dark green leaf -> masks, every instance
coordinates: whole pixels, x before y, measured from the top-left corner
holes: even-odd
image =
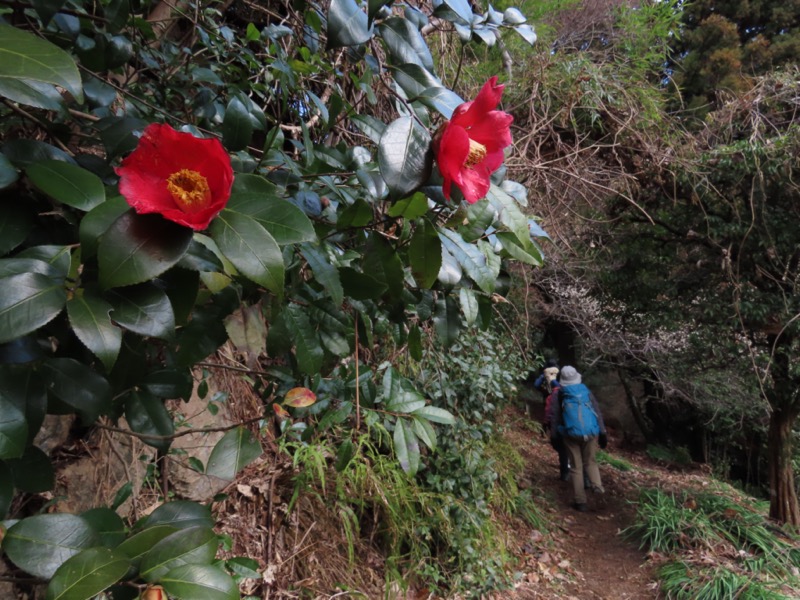
[[[439,229],[439,236],[442,244],[456,259],[470,278],[485,292],[490,293],[494,290],[495,276],[487,264],[487,259],[477,246],[464,241],[462,237],[457,233],[448,229]]]
[[[109,314],[112,310],[112,306],[102,298],[88,290],[83,290],[81,294],[75,294],[67,303],[67,313],[74,332],[80,341],[94,354],[101,360],[107,371],[112,369],[121,348],[122,334],[121,330],[112,323]]]
[[[163,400],[149,393],[143,391],[139,392],[134,391],[129,394],[125,402],[125,417],[131,429],[135,432],[143,435],[142,441],[147,444],[165,453],[171,444],[172,439],[164,436],[171,436],[174,432],[174,424],[171,416],[164,406]]]
[[[447,298],[437,301],[434,317],[434,324],[437,334],[446,348],[451,346],[457,339],[462,328],[462,324],[458,307],[455,301],[452,297],[448,296]]]
[[[26,105],[47,110],[58,111],[63,109],[64,99],[54,85],[37,81],[30,80],[10,79],[0,79],[0,94],[15,102]]]
[[[223,264],[217,254],[197,239],[202,239],[206,237],[197,233],[192,240],[186,253],[176,266],[184,269],[188,269],[200,272],[220,272],[224,270]]]
[[[168,595],[176,600],[239,600],[240,597],[238,587],[230,576],[216,567],[207,565],[183,565],[168,572],[160,581]]]
[[[338,229],[344,229],[352,227],[363,227],[370,223],[374,217],[372,206],[363,199],[358,198],[354,203],[347,207],[340,213],[336,224]]]
[[[192,238],[192,230],[169,221],[158,215],[142,215],[129,211],[118,218],[100,239],[98,250],[99,274],[99,282],[105,289],[131,285],[147,281],[161,274],[178,262],[187,250]]]
[[[381,283],[386,285],[389,293],[395,298],[399,298],[403,289],[403,267],[395,248],[381,236],[373,234],[369,240],[364,254],[363,271],[369,274]]]
[[[465,0],[443,0],[441,4],[437,6],[434,12],[435,16],[440,16],[445,19],[459,24],[469,26],[472,22],[473,14],[469,3]]]
[[[378,144],[387,126],[381,121],[369,115],[359,115],[361,114],[352,116],[352,121],[358,128],[363,133],[373,142]]]
[[[17,203],[2,202],[0,205],[0,255],[5,255],[24,241],[33,227],[33,220],[29,211]]]
[[[145,336],[171,340],[175,332],[175,317],[172,306],[165,292],[152,284],[144,284],[113,292],[107,295],[113,308],[112,319],[126,329]]]
[[[57,160],[47,160],[30,165],[26,171],[29,178],[37,188],[55,200],[83,211],[89,211],[101,204],[105,201],[105,189],[99,177],[81,167]]]
[[[92,527],[97,532],[100,537],[102,545],[111,548],[118,546],[125,538],[125,524],[120,516],[113,509],[106,507],[98,507],[84,512],[81,515]]]
[[[338,270],[345,295],[357,300],[379,299],[387,291],[387,285],[368,274],[357,271],[349,267],[343,267]]]
[[[71,265],[72,258],[69,246],[49,245],[32,246],[24,250],[17,254],[17,258],[35,259],[46,262],[53,267],[56,273],[56,278],[62,280],[68,276]]]
[[[478,317],[478,303],[474,291],[467,288],[461,288],[459,291],[459,298],[462,310],[467,324],[470,325],[474,323]]]
[[[9,559],[17,566],[26,572],[46,580],[51,579],[64,562],[84,549],[94,546],[99,542],[98,536],[87,522],[79,516],[68,514],[43,514],[24,519],[9,528],[3,541],[3,547]]]
[[[245,557],[236,557],[226,560],[225,565],[236,576],[244,578],[257,579],[262,579],[262,576],[260,572],[260,566],[257,560]]]
[[[213,529],[203,526],[197,526],[178,531],[164,538],[155,544],[152,549],[143,556],[140,565],[140,576],[146,581],[152,582],[160,580],[169,570],[188,564],[210,564],[214,559],[218,545],[218,541]]]
[[[392,217],[401,217],[412,220],[420,217],[426,214],[429,210],[427,197],[423,194],[418,192],[409,197],[399,200],[392,205],[386,213]]]
[[[10,80],[31,80],[61,86],[70,92],[79,103],[83,102],[81,78],[75,63],[70,55],[53,44],[30,33],[5,25],[0,25],[0,95],[4,95],[4,83]]]
[[[42,260],[25,258],[15,258],[11,259],[0,259],[0,279],[24,273],[37,273],[45,276],[51,279],[57,279],[61,276],[52,265]]]
[[[168,399],[175,399],[180,398],[188,401],[191,395],[193,387],[193,380],[189,371],[185,369],[165,369],[149,373],[143,380],[141,384],[142,389],[158,397]]]
[[[157,525],[157,524],[132,535],[120,544],[116,549],[120,553],[126,555],[137,569],[143,556],[148,552],[161,540],[179,530],[178,528],[170,525]]]
[[[446,88],[439,86],[435,86],[424,90],[416,99],[424,105],[438,112],[447,119],[450,119],[455,109],[465,101],[454,92]]]
[[[223,210],[211,225],[210,233],[220,250],[243,275],[277,295],[282,297],[284,285],[284,263],[280,249],[274,239],[265,228],[252,218],[229,210]]]
[[[3,144],[2,149],[3,154],[18,168],[25,168],[37,162],[49,159],[62,160],[76,165],[76,161],[68,154],[59,148],[47,143],[35,140],[27,139],[14,139]]]
[[[238,427],[227,432],[217,443],[212,451],[207,464],[207,474],[226,480],[233,480],[238,472],[262,454],[261,445],[249,430],[243,427]]]
[[[1,459],[0,461],[0,522],[4,519],[7,514],[11,504],[14,494],[13,482],[11,470],[9,468]]]
[[[17,181],[19,174],[16,169],[6,156],[0,153],[0,191],[10,186]]]
[[[14,485],[19,490],[30,493],[42,493],[52,490],[55,484],[55,472],[49,457],[40,449],[35,446],[28,446],[21,458],[7,460],[6,464],[11,471]]]
[[[104,145],[109,159],[132,151],[138,145],[139,139],[135,134],[145,128],[148,123],[144,120],[133,117],[120,117],[112,116],[103,119],[97,123],[100,138]]]
[[[396,65],[407,63],[417,64],[429,71],[434,71],[433,60],[428,46],[415,26],[405,18],[393,17],[377,26],[384,42],[388,48],[392,63]]]
[[[449,411],[433,406],[426,406],[413,411],[413,415],[427,420],[433,422],[446,425],[455,425],[455,418]]]
[[[409,98],[414,99],[423,94],[431,88],[442,87],[441,81],[426,69],[418,64],[410,63],[398,65],[392,68],[395,78],[397,82]]]
[[[417,361],[422,360],[423,353],[422,344],[422,336],[420,328],[416,325],[411,325],[408,336],[408,347],[411,358]]]
[[[181,529],[199,526],[214,527],[215,522],[208,507],[195,502],[180,500],[162,504],[149,515],[138,521],[135,526],[136,531],[157,525],[168,525]]]
[[[362,11],[355,0],[332,0],[329,7],[327,29],[329,49],[347,46],[354,46],[364,43],[369,40],[371,34],[366,13]]]
[[[251,217],[261,224],[274,238],[279,245],[283,245],[316,240],[316,236],[311,222],[302,210],[284,198],[278,197],[276,185],[259,176],[238,174],[236,178],[231,196],[226,206],[228,210],[241,213]]]
[[[130,562],[128,558],[107,548],[99,547],[84,550],[64,562],[55,573],[47,588],[46,600],[88,600],[120,580],[127,572],[130,567]]]
[[[318,244],[303,244],[300,248],[301,253],[308,263],[312,271],[317,282],[321,284],[327,291],[330,295],[334,303],[338,306],[342,304],[344,292],[339,276],[338,269],[331,262],[323,247]]]
[[[228,150],[235,151],[244,149],[251,140],[253,132],[253,125],[251,121],[248,109],[238,98],[234,97],[229,102],[226,108],[221,130],[223,139],[223,143]]]
[[[389,124],[380,139],[378,157],[380,171],[393,197],[402,198],[410,195],[429,178],[432,168],[432,156],[430,135],[412,117],[402,117]]]
[[[45,416],[47,405],[47,396],[45,386],[38,372],[27,367],[17,367],[3,366],[0,369],[0,395],[24,413],[28,429],[28,443],[32,442],[34,437],[38,432]]]
[[[538,267],[543,264],[543,259],[538,249],[534,246],[529,237],[523,241],[520,241],[515,234],[507,232],[499,232],[495,235],[501,243],[505,251],[513,258],[523,263]]]
[[[93,209],[82,218],[79,228],[79,237],[81,245],[81,254],[84,259],[92,258],[96,253],[99,238],[106,232],[116,220],[129,210],[130,206],[122,196],[117,196],[107,200]]]
[[[12,401],[0,393],[0,459],[17,458],[23,456],[28,435],[28,427],[23,410]]]
[[[402,469],[411,476],[415,475],[419,468],[420,457],[419,444],[412,426],[407,426],[403,419],[398,418],[395,424],[395,430],[393,438],[396,457],[400,463]]]
[[[282,316],[286,324],[290,337],[295,348],[295,354],[299,369],[302,373],[312,375],[320,371],[324,354],[317,333],[311,324],[303,308],[293,303],[282,312]]]
[[[436,281],[442,264],[442,248],[435,226],[426,220],[422,220],[417,225],[411,239],[409,247],[409,260],[413,275],[419,286],[425,288],[431,288]]]
[[[123,28],[127,21],[130,11],[130,0],[111,0],[103,5],[103,13],[108,22],[106,26],[109,31],[115,32]]]
[[[10,276],[0,280],[0,343],[7,342],[31,332],[47,324],[60,313],[66,301],[66,294],[62,285],[46,276],[35,273],[28,273]]]
[[[515,234],[520,240],[529,239],[530,235],[528,223],[528,218],[521,210],[517,201],[505,191],[496,185],[492,184],[487,195],[488,202],[497,210],[499,220],[507,229]]]
[[[76,409],[87,426],[100,416],[111,409],[111,389],[108,381],[85,365],[71,358],[53,358],[43,362],[43,373],[49,389],[58,399]]]
[[[381,10],[385,6],[391,4],[391,0],[368,0],[368,21],[370,25],[371,25],[376,16]]]
[[[435,451],[437,442],[437,439],[435,431],[433,427],[428,420],[416,418],[413,419],[413,430],[416,435],[431,451]]]

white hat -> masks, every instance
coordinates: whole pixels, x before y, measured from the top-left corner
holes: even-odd
[[[578,384],[582,382],[581,376],[574,367],[570,366],[564,366],[561,370],[561,374],[560,381],[563,386]]]

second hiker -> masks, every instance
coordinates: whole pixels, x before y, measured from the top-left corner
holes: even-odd
[[[587,498],[583,475],[584,469],[589,481],[589,487],[596,493],[604,493],[596,458],[597,448],[606,448],[607,442],[606,428],[596,399],[588,387],[583,384],[580,373],[572,366],[563,366],[560,375],[560,388],[552,403],[551,442],[555,436],[561,435],[570,457],[571,475],[574,492],[574,509],[583,512],[587,510]]]

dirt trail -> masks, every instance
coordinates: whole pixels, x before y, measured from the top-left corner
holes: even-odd
[[[656,485],[659,474],[648,466],[646,473],[638,469],[624,472],[607,465],[600,465],[601,475],[606,492],[604,502],[590,492],[587,512],[581,514],[572,508],[572,483],[559,480],[557,456],[545,439],[535,435],[521,410],[507,416],[513,424],[508,433],[510,440],[526,459],[526,472],[522,480],[523,487],[529,485],[535,496],[541,493],[550,521],[557,526],[547,533],[534,530],[520,533],[521,539],[516,540],[523,563],[520,569],[524,574],[513,594],[503,596],[515,600],[563,599],[568,600],[653,600],[658,597],[654,568],[635,542],[618,534],[633,522],[638,485]],[[634,458],[616,449],[612,433],[608,449],[613,455],[630,460]]]

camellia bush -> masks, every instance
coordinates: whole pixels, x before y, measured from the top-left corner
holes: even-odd
[[[540,265],[539,228],[525,213],[525,187],[505,179],[504,156],[512,148],[512,117],[499,108],[504,86],[493,76],[467,101],[441,80],[427,38],[442,35],[448,44],[495,46],[511,35],[533,44],[536,35],[516,8],[475,15],[466,0],[440,0],[431,5],[387,4],[382,1],[270,2],[242,15],[215,2],[159,4],[145,0],[35,0],[0,7],[0,498],[1,548],[11,563],[47,587],[48,600],[86,600],[104,592],[115,598],[239,599],[236,561],[217,561],[219,542],[209,506],[182,500],[167,502],[136,522],[126,522],[109,506],[78,513],[23,514],[16,498],[53,489],[55,472],[49,458],[34,442],[47,414],[76,414],[82,432],[100,426],[128,432],[166,456],[177,431],[168,400],[190,398],[198,364],[230,339],[246,357],[269,356],[268,377],[261,379],[265,422],[276,419],[283,434],[309,441],[332,423],[389,431],[395,456],[410,477],[437,443],[433,424],[452,426],[455,413],[434,404],[392,369],[374,367],[402,348],[412,360],[421,360],[425,336],[434,331],[441,344],[452,345],[466,326],[488,325],[506,260]],[[206,472],[230,480],[262,451],[245,423],[230,427],[205,465]],[[357,379],[344,386],[331,385],[343,364],[354,365]],[[354,449],[345,439],[338,461]]]

